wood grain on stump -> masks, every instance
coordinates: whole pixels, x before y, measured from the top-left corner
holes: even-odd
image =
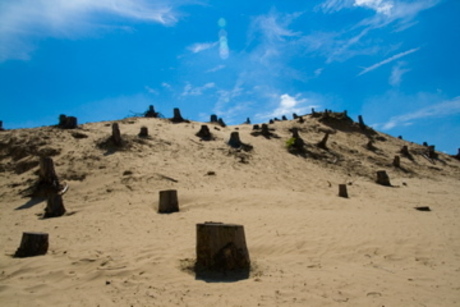
[[[159,200],[158,213],[169,213],[178,212],[179,210],[179,205],[178,201],[177,190],[164,190],[159,192]]]
[[[339,191],[338,195],[341,197],[348,198],[347,187],[347,185],[345,184],[339,184]]]
[[[20,246],[15,253],[13,257],[28,257],[33,256],[42,255],[46,254],[49,246],[48,237],[48,233],[32,232],[23,232],[22,238]]]
[[[386,171],[382,170],[378,171],[377,172],[377,178],[376,182],[381,185],[387,186],[391,186],[390,180],[388,175],[387,175]]]
[[[209,222],[196,225],[197,234],[196,251],[196,268],[200,270],[221,271],[225,272],[235,270],[249,270],[250,266],[250,258],[246,243],[244,229],[243,225],[228,224]]]

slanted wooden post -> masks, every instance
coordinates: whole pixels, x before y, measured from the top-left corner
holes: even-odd
[[[59,217],[65,214],[66,210],[64,206],[62,196],[58,193],[50,193],[48,196],[47,200],[47,204],[43,218]]]
[[[366,125],[364,123],[363,118],[360,114],[358,117],[359,125],[362,130],[365,130],[366,129]]]
[[[178,212],[179,210],[178,198],[177,194],[177,190],[164,190],[159,192],[159,200],[158,213],[169,213]]]
[[[218,120],[218,124],[222,127],[226,127],[226,125],[222,118],[219,118]]]
[[[346,198],[348,198],[347,187],[347,185],[345,184],[339,184],[339,191],[338,195],[341,197]]]
[[[177,123],[183,122],[185,121],[183,117],[181,115],[179,108],[174,108],[173,111],[173,118],[171,120],[172,122]]]
[[[28,257],[33,256],[42,255],[46,254],[49,246],[48,233],[32,232],[23,232],[22,239],[19,247],[15,253],[13,257]]]
[[[215,271],[224,273],[239,270],[247,270],[249,273],[250,265],[250,258],[246,243],[244,229],[243,225],[217,223],[212,222],[201,223],[196,225],[196,268],[198,271],[203,270]]]
[[[138,135],[139,137],[143,137],[144,138],[149,136],[148,129],[148,128],[144,126],[140,128],[140,131]]]
[[[387,175],[386,171],[382,170],[378,171],[377,172],[377,178],[376,182],[381,185],[387,186],[391,186],[390,180],[388,175]]]
[[[115,146],[121,146],[122,144],[122,140],[120,131],[118,123],[113,123],[112,126],[112,134],[111,138]]]
[[[212,135],[207,125],[202,125],[200,130],[196,134],[196,136],[200,137],[203,140],[210,140],[212,139]]]
[[[398,167],[399,169],[400,165],[400,157],[399,155],[395,155],[394,158],[393,162],[393,166]]]
[[[325,135],[321,141],[317,143],[317,146],[326,150],[328,149],[326,144],[329,136],[329,133],[327,132],[326,131]]]

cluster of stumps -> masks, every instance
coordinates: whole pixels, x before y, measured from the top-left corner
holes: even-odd
[[[196,225],[196,260],[194,268],[198,278],[233,278],[240,279],[249,277],[250,263],[249,253],[246,244],[243,225],[239,225],[214,222],[204,222]],[[31,197],[37,197],[46,198],[47,202],[43,218],[59,217],[66,213],[62,197],[68,189],[68,185],[60,183],[54,168],[53,160],[49,157],[40,157],[39,179],[32,189]],[[46,254],[49,246],[47,233],[33,232],[24,232],[21,243],[14,256],[19,257],[26,257]],[[170,214],[179,211],[179,202],[176,190],[159,191],[158,214]],[[55,126],[62,129],[74,129],[78,127],[77,118],[72,116],[59,115],[59,123]],[[228,143],[230,147],[250,151],[253,146],[241,142],[238,131],[232,131]],[[253,125],[253,136],[261,135],[267,138],[277,137],[266,123]],[[112,123],[112,133],[109,140],[115,147],[122,147],[124,143],[117,123]],[[295,150],[301,150],[305,144],[300,136],[297,128],[291,128],[292,136],[290,140],[290,147]],[[195,135],[205,142],[215,139],[208,126],[203,124]],[[390,180],[384,169],[376,172],[376,182],[381,185],[391,186]],[[182,117],[179,108],[174,108],[173,117],[168,120],[174,123],[190,122]],[[143,117],[154,118],[161,117],[152,105],[143,113]],[[210,123],[223,127],[227,127],[223,119],[211,114]],[[338,184],[338,196],[348,198],[347,184]],[[427,150],[426,159],[437,159],[434,146],[429,146],[425,143]],[[327,118],[333,113],[329,110],[322,112],[316,112],[313,108],[311,116]],[[330,133],[325,133],[323,139],[315,145],[326,150],[326,144]],[[138,136],[142,138],[149,137],[148,128],[144,126],[140,130]],[[400,154],[410,159],[412,157],[406,145],[401,148]],[[358,125],[364,131],[369,128],[365,125],[362,116],[358,116]],[[394,167],[400,167],[400,155],[395,155],[393,162]],[[294,113],[292,118],[302,124],[305,120],[303,117]],[[280,120],[275,117],[269,121],[269,125]],[[373,145],[371,140],[366,146],[372,150]],[[3,122],[0,120],[0,131],[4,131]],[[460,148],[458,154],[452,157],[460,160]],[[252,124],[248,117],[244,124]],[[343,117],[349,119],[345,111]],[[286,120],[284,115],[281,120]]]

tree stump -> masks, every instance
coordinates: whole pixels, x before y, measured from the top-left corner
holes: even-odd
[[[298,123],[304,123],[305,121],[303,117],[304,116],[300,116],[298,119]]]
[[[153,105],[149,105],[149,109],[144,113],[144,117],[154,118],[158,117],[158,113],[156,112],[155,111],[154,107]]]
[[[327,132],[326,131],[325,135],[321,141],[317,143],[317,146],[321,148],[326,150],[328,149],[326,144],[329,136],[329,133]]]
[[[339,190],[338,194],[339,196],[344,198],[348,198],[347,187],[347,185],[345,184],[339,184]]]
[[[36,196],[44,196],[46,197],[51,194],[58,193],[61,188],[58,178],[56,174],[53,161],[51,157],[41,156],[39,162],[39,179],[37,184],[33,193]]]
[[[298,119],[298,115],[296,113],[292,113],[294,114],[292,115],[294,120],[297,119]]]
[[[386,171],[382,170],[381,171],[377,171],[377,178],[376,182],[381,185],[387,186],[391,186],[390,180],[388,175],[387,175]]]
[[[269,124],[274,124],[274,120],[270,119],[269,122]]]
[[[210,116],[210,123],[216,123],[218,122],[218,118],[217,115],[213,114]]]
[[[174,108],[173,111],[173,118],[170,120],[174,123],[180,123],[185,121],[183,117],[181,115],[179,108]]]
[[[428,152],[427,154],[429,158],[434,159],[438,159],[438,155],[435,151],[435,147],[434,145],[430,145],[429,147],[428,145]]]
[[[398,169],[400,166],[400,156],[396,155],[395,154],[393,162],[393,166],[397,167]]]
[[[196,134],[196,136],[200,137],[203,140],[210,140],[212,139],[212,135],[207,125],[202,125],[200,130]]]
[[[46,254],[49,246],[48,237],[48,233],[32,232],[23,232],[22,239],[19,247],[15,253],[13,257],[28,257],[33,256],[42,255]]]
[[[178,198],[177,194],[177,190],[164,190],[159,192],[159,200],[158,213],[169,213],[178,212],[179,210]]]
[[[43,218],[48,218],[57,217],[61,216],[65,214],[66,210],[64,206],[62,197],[60,194],[56,193],[51,193],[50,195],[49,193],[47,200],[47,204]]]
[[[282,119],[283,121],[287,121],[288,120],[286,116],[284,115],[283,114]]]
[[[453,157],[459,160],[460,160],[460,148],[458,148],[458,152],[457,155],[456,155]]]
[[[377,149],[374,145],[374,141],[373,140],[369,140],[367,144],[366,145],[367,149],[373,151],[375,151]]]
[[[260,128],[261,127],[257,124],[256,124],[254,125],[253,126],[253,130],[259,130]]]
[[[138,135],[140,137],[145,138],[149,136],[148,129],[148,128],[144,126],[140,128],[140,131]]]
[[[364,123],[363,118],[360,114],[358,117],[358,119],[359,125],[361,129],[361,130],[365,130],[366,129],[366,125]]]
[[[5,129],[3,127],[3,121],[0,121],[0,131],[4,131]]]
[[[423,144],[421,144],[425,147],[428,147],[428,143],[427,142],[423,142]]]
[[[118,123],[113,123],[112,126],[112,134],[111,139],[114,145],[117,146],[122,146],[122,140],[120,131]]]
[[[269,130],[268,125],[264,123],[263,125],[262,123],[261,130],[261,134],[266,137],[269,137],[271,134]]]
[[[63,114],[62,113],[59,117],[59,122],[58,127],[62,128],[63,129],[73,129],[77,128],[77,118],[73,116],[67,116]]]
[[[245,124],[251,124],[251,121],[249,117],[248,117],[244,123]]]
[[[243,143],[241,141],[239,136],[239,132],[235,131],[233,131],[232,133],[231,131],[230,139],[227,144],[234,148],[238,148],[242,146]]]
[[[209,222],[196,225],[197,234],[196,249],[196,270],[205,270],[221,272],[225,272],[241,270],[246,270],[249,274],[250,264],[250,258],[246,243],[244,229],[243,225],[228,224]]]

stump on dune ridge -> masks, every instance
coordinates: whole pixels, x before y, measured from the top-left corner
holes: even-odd
[[[21,241],[20,246],[15,253],[14,256],[20,258],[24,257],[28,257],[46,254],[49,246],[48,237],[48,233],[32,232],[24,232],[22,236],[22,240]]]
[[[208,126],[206,125],[202,125],[200,129],[196,134],[196,136],[200,137],[203,140],[207,141],[212,139],[212,135],[210,131]]]
[[[118,123],[113,123],[112,126],[112,132],[111,139],[114,145],[120,147],[118,146],[122,146],[123,142],[122,140],[120,131]]]
[[[173,123],[177,123],[188,122],[188,120],[185,120],[181,115],[180,109],[178,108],[174,108],[173,111],[173,118],[171,118],[171,120]]]
[[[246,151],[249,151],[253,149],[252,145],[246,144],[242,142],[241,142],[240,138],[239,133],[238,131],[234,131],[232,132],[231,133],[230,138],[228,142],[228,145],[234,148],[240,148]]]
[[[214,222],[204,222],[196,225],[196,263],[195,267],[197,275],[209,273],[221,273],[225,274],[238,273],[240,274],[241,279],[249,277],[250,259],[245,237],[244,228],[242,225],[218,223]]]

